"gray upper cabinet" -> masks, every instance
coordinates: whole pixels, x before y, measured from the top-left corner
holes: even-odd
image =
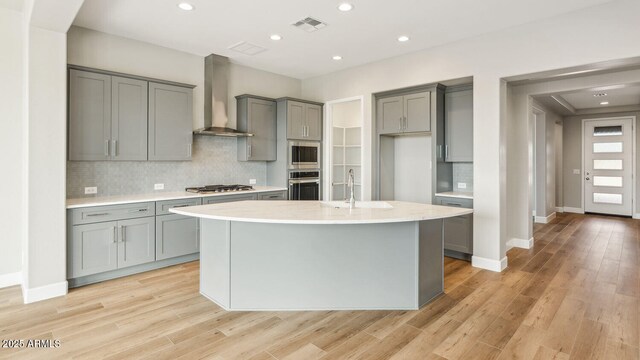
[[[111,151],[113,160],[147,160],[147,118],[148,98],[147,94],[148,86],[148,82],[140,80],[113,76],[111,79],[111,101]]]
[[[251,97],[244,95],[236,97],[237,101],[237,115],[238,123],[237,127],[239,131],[247,132],[253,134],[253,137],[240,137],[237,141],[239,161],[276,161],[276,155],[277,136],[276,111],[276,101],[263,98]]]
[[[449,92],[445,94],[445,160],[448,162],[473,162],[473,89],[468,89],[461,91]]]
[[[172,85],[149,82],[149,141],[148,160],[190,160],[192,155],[193,127],[192,89]]]
[[[403,97],[401,96],[392,97],[379,99],[377,103],[378,129],[378,133],[385,134],[397,133],[402,131],[402,124],[404,113]]]
[[[431,132],[431,108],[430,91],[422,92],[412,93],[400,96],[385,97],[377,99],[377,128],[378,134],[391,134],[421,132]]]
[[[112,160],[133,161],[156,160],[190,160],[192,151],[192,136],[193,102],[192,88],[187,85],[162,83],[135,76],[128,76],[104,71],[79,68],[70,68],[69,76],[68,159],[72,161],[93,160]]]
[[[108,160],[111,155],[111,76],[72,69],[69,73],[69,112],[68,141],[68,160]]]
[[[404,104],[404,122],[405,120],[404,128],[404,132],[427,132],[431,131],[431,118],[430,113],[431,109],[430,102],[430,92],[421,92],[416,94],[405,95],[403,100]]]
[[[322,141],[322,106],[315,103],[308,103],[292,100],[286,100],[286,104],[287,138],[293,140],[303,140]]]

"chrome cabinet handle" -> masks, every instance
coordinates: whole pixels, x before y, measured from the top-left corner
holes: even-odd
[[[113,229],[112,237],[113,243],[117,243],[117,237],[116,230],[116,226],[114,226]]]
[[[248,145],[248,157],[252,157],[252,146],[250,145]]]
[[[86,216],[89,217],[102,216],[106,216],[110,214],[108,213],[95,213],[91,214],[87,214]]]
[[[398,130],[401,130],[402,128],[402,118],[403,117],[399,118],[398,125]]]
[[[448,159],[448,145],[445,145],[445,159]]]
[[[118,155],[118,151],[117,146],[118,143],[117,140],[112,140],[112,145],[113,143],[112,147],[113,155],[114,157]]]
[[[110,154],[110,140],[105,140],[104,155],[108,157]]]
[[[121,241],[124,243],[126,240],[126,231],[125,226],[121,226],[120,229],[121,227]]]
[[[406,117],[403,117],[404,121],[404,129],[406,130],[408,127],[408,122]]]
[[[188,145],[188,157],[192,157],[192,145],[190,142]]]

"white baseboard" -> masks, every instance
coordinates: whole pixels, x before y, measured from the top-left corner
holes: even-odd
[[[66,295],[68,291],[68,284],[66,280],[62,282],[56,283],[35,288],[26,288],[23,286],[22,288],[24,303],[27,304]]]
[[[633,215],[632,218],[635,219],[640,219],[640,213],[637,213]]]
[[[0,275],[0,288],[3,288],[11,286],[20,285],[22,282],[22,273],[20,272],[14,272],[16,273],[12,273]]]
[[[556,207],[555,210],[557,213],[562,213],[564,212],[564,208],[562,207]]]
[[[500,260],[497,260],[480,257],[474,255],[472,258],[472,266],[496,272],[500,272],[507,268],[507,258],[506,256]]]
[[[534,239],[533,237],[529,239],[529,240],[517,238],[511,238],[507,243],[507,247],[510,248],[516,247],[517,248],[530,249],[533,247],[534,243]]]
[[[570,207],[563,207],[564,212],[575,213],[580,214],[584,214],[584,210],[582,208]]]
[[[536,216],[535,218],[535,222],[537,223],[541,223],[546,224],[556,218],[556,212],[553,212],[553,213],[545,217],[541,216]]]

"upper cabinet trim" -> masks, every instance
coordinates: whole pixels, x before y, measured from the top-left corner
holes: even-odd
[[[166,80],[147,77],[117,72],[106,70],[87,67],[81,66],[79,65],[67,64],[68,69],[72,69],[90,72],[108,75],[140,80],[176,86],[181,87],[190,88],[192,89],[196,87],[196,85],[170,81]]]

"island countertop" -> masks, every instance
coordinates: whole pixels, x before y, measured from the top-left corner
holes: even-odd
[[[370,202],[356,202],[356,208],[352,209],[336,206],[344,206],[343,202],[301,201],[263,201],[245,201],[178,208],[170,209],[173,213],[207,219],[261,223],[302,224],[362,224],[407,222],[439,219],[459,216],[473,213],[472,209],[458,208],[398,201]]]

